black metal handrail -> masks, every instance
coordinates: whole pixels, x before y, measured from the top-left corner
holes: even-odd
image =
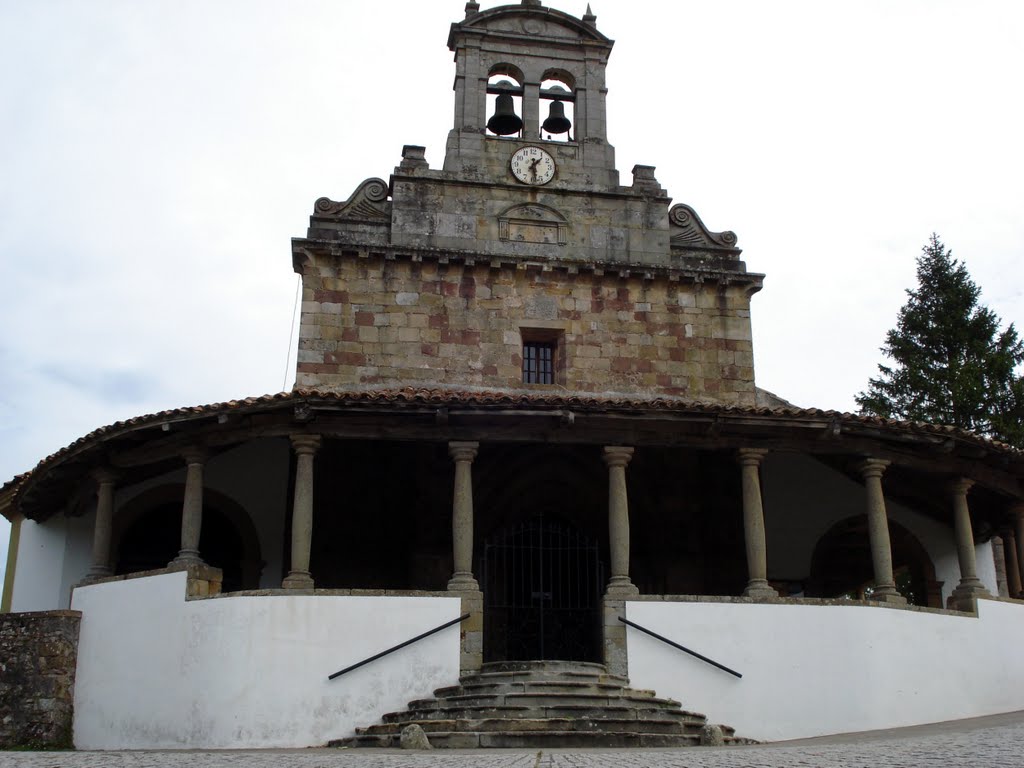
[[[711,659],[648,629],[642,626],[628,620],[621,616],[618,619],[625,624],[649,635],[665,643],[701,660],[738,678],[742,678],[742,674]]]
[[[332,680],[338,677],[376,660],[381,658],[443,630],[449,627],[460,623],[469,617],[470,613],[465,613],[459,617],[403,642],[364,660],[343,669],[328,676],[328,680]]]

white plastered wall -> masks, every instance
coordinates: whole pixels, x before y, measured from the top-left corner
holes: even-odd
[[[742,673],[740,680],[635,630],[627,630],[630,684],[681,700],[684,708],[704,712],[711,722],[734,726],[740,736],[762,740],[781,740],[943,721],[1024,709],[1024,657],[1009,639],[1024,636],[1024,604],[980,600],[978,617],[857,605],[833,606],[712,603],[628,602],[627,618]]]
[[[27,520],[22,522],[11,607],[12,612],[42,611],[68,608],[72,585],[86,575],[90,561],[92,533],[92,514],[85,517],[70,518],[58,513],[43,523]]]
[[[775,452],[766,456],[762,470],[768,571],[770,580],[803,580],[809,575],[814,547],[821,537],[835,524],[850,517],[865,515],[866,497],[863,485],[807,455],[797,453]],[[931,558],[938,581],[942,582],[942,605],[961,580],[953,529],[890,499],[886,499],[888,518],[900,524],[916,537]],[[978,576],[992,594],[998,594],[991,545],[986,542],[977,546]]]
[[[459,616],[461,600],[447,597],[241,596],[185,601],[186,575],[181,572],[76,588],[72,607],[83,612],[75,691],[74,742],[79,749],[204,748],[259,748],[312,746],[352,734],[356,726],[376,723],[383,713],[403,709],[411,699],[428,697],[434,689],[458,682],[460,631],[457,625],[330,682],[327,675]]]
[[[14,612],[50,610],[60,607],[60,588],[66,533],[66,517],[56,516],[42,524],[27,519],[22,523],[11,608]]]

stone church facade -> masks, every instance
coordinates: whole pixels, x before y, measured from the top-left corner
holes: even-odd
[[[292,241],[292,264],[303,280],[296,386],[291,392],[143,416],[94,431],[0,488],[0,510],[14,523],[4,610],[81,612],[73,731],[78,747],[294,746],[326,743],[491,665],[551,660],[586,665],[674,698],[754,738],[787,738],[1020,710],[1024,669],[1008,640],[1024,627],[1020,563],[1024,560],[1024,456],[1018,451],[957,429],[794,407],[755,386],[750,302],[764,276],[747,270],[734,233],[710,231],[692,207],[671,200],[650,166],[636,166],[622,185],[606,130],[606,69],[613,46],[589,10],[581,19],[528,0],[488,9],[469,1],[447,40],[455,59],[454,116],[442,168],[429,168],[423,147],[405,146],[391,176],[365,180],[345,201],[316,200],[306,236]],[[336,680],[327,675],[444,624],[448,628]],[[735,679],[650,635],[652,631],[744,672]]]

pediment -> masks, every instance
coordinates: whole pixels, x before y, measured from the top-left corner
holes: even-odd
[[[568,238],[568,219],[556,210],[542,204],[533,203],[513,205],[498,216],[499,230],[499,238],[506,241],[564,245]]]
[[[506,5],[478,13],[468,18],[457,26],[467,28],[534,37],[565,39],[583,39],[611,44],[611,40],[599,32],[592,26],[566,13],[555,9],[535,6],[513,5]]]

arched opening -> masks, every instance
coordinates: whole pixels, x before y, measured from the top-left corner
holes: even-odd
[[[572,77],[568,73],[553,70],[545,74],[541,84],[539,112],[542,121],[540,132],[541,138],[550,141],[570,142],[574,140],[575,130],[575,94]]]
[[[475,571],[484,595],[484,658],[488,661],[543,659],[601,661],[601,599],[607,584],[607,471],[595,447],[545,446],[493,446],[478,455],[474,469],[475,508],[478,512]]]
[[[510,65],[499,65],[491,69],[486,91],[486,114],[488,118],[486,125],[486,134],[492,136],[523,136],[523,80],[521,72]]]
[[[117,515],[114,534],[115,574],[120,575],[164,568],[176,556],[180,546],[182,502],[184,487],[179,484],[152,489],[131,500]],[[223,571],[222,592],[258,588],[262,562],[257,534],[245,510],[230,498],[214,491],[205,490],[203,504],[203,516],[199,547],[203,561]]]
[[[842,520],[831,527],[819,540],[814,551],[806,593],[810,597],[865,599],[870,597],[874,581],[867,517],[863,515]],[[941,607],[941,584],[935,581],[934,565],[924,548],[913,534],[900,524],[890,519],[889,525],[894,577],[898,591],[913,605]]]

